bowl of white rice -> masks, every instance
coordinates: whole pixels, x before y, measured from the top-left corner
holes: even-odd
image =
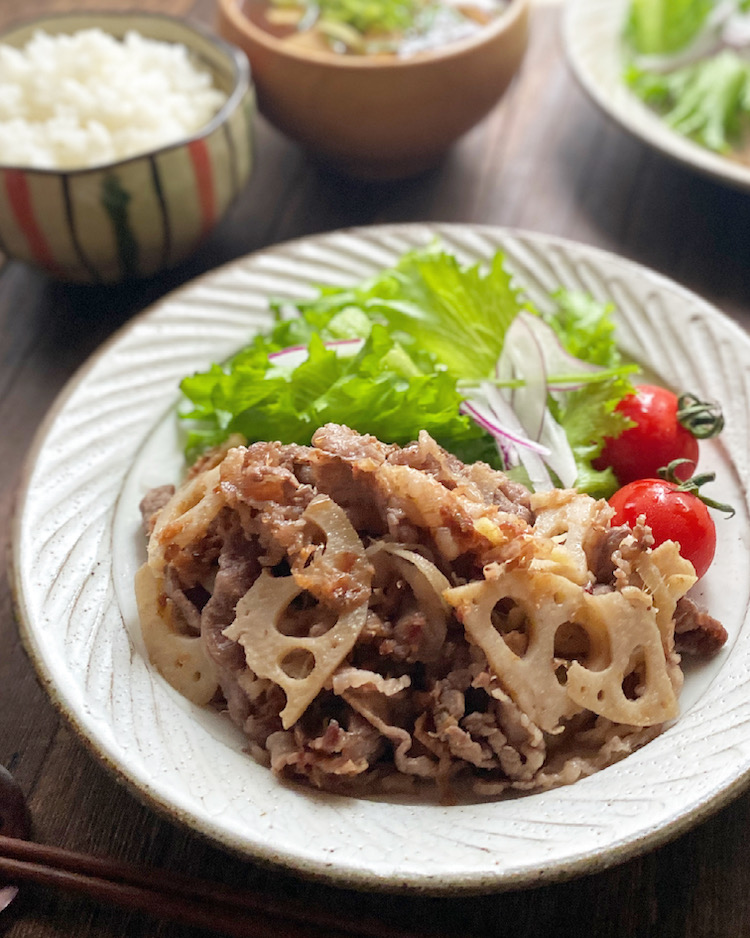
[[[238,49],[186,22],[157,13],[83,13],[46,16],[0,34],[0,253],[33,264],[57,279],[79,282],[104,283],[151,276],[180,262],[199,247],[244,187],[252,171],[255,100],[246,57]]]

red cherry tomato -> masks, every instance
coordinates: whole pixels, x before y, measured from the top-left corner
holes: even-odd
[[[612,526],[626,524],[633,528],[640,515],[645,515],[647,525],[651,528],[656,546],[670,539],[678,543],[681,555],[692,563],[698,578],[702,577],[708,569],[714,557],[716,546],[716,528],[707,507],[698,496],[688,491],[681,491],[676,483],[660,479],[639,479],[618,490],[608,501],[615,510]]]
[[[608,438],[600,456],[593,464],[596,469],[603,469],[611,465],[620,486],[638,479],[653,478],[658,475],[658,470],[676,459],[686,459],[690,461],[676,468],[676,478],[686,480],[693,474],[698,461],[699,447],[698,440],[677,419],[678,399],[675,394],[664,388],[648,385],[636,387],[636,393],[625,398],[617,405],[617,411],[634,421],[636,426],[628,428],[617,438]]]

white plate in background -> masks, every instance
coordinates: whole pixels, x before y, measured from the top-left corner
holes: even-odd
[[[563,7],[563,41],[568,62],[584,90],[599,107],[626,130],[649,145],[692,169],[712,177],[716,180],[743,189],[750,189],[750,168],[704,147],[671,129],[664,121],[628,88],[623,78],[624,64],[622,36],[630,0],[566,0]]]

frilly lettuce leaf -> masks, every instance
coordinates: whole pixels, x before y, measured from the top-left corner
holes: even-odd
[[[564,429],[572,448],[578,470],[576,485],[578,489],[598,498],[611,496],[619,486],[611,468],[596,471],[591,464],[602,453],[605,437],[616,437],[633,423],[615,409],[620,400],[634,390],[628,378],[617,378],[605,383],[592,385],[583,389],[569,392],[564,398],[553,400],[550,406],[552,414]]]
[[[339,422],[388,442],[406,444],[417,437],[420,429],[426,429],[439,443],[466,461],[481,459],[499,466],[499,457],[492,438],[458,410],[462,397],[455,384],[464,367],[475,371],[479,359],[489,371],[497,357],[505,330],[520,305],[499,257],[485,274],[478,267],[462,268],[454,257],[433,250],[406,255],[396,267],[354,288],[322,288],[318,299],[298,305],[299,317],[280,319],[284,303],[275,304],[279,321],[269,333],[258,337],[223,367],[213,365],[208,371],[185,378],[180,386],[190,406],[181,413],[188,423],[187,457],[192,460],[204,449],[222,442],[230,433],[241,433],[249,440],[275,439],[284,442],[309,443],[314,429],[327,422]],[[290,372],[281,371],[269,362],[268,354],[297,344],[308,347],[308,359]],[[326,347],[325,342],[356,337],[367,340],[357,356],[345,359]]]
[[[605,368],[615,367],[623,361],[616,343],[614,323],[612,317],[614,306],[610,303],[600,303],[589,295],[578,291],[559,290],[554,295],[557,307],[553,313],[544,317],[556,333],[568,352],[577,357]]]
[[[181,413],[188,431],[186,454],[191,460],[208,447],[220,444],[232,433],[241,433],[249,441],[268,439],[308,444],[316,428],[328,422],[342,423],[387,442],[407,444],[424,428],[444,447],[469,463],[478,459],[500,467],[500,459],[494,439],[458,410],[463,398],[456,382],[482,380],[493,373],[508,327],[521,309],[530,309],[505,266],[500,252],[485,266],[462,266],[456,258],[435,247],[406,254],[396,266],[354,287],[323,287],[315,299],[294,304],[294,316],[285,316],[289,303],[275,302],[276,324],[225,364],[183,379],[181,386],[186,401]],[[589,462],[600,453],[605,435],[614,436],[624,428],[614,407],[631,388],[627,380],[618,377],[560,395],[554,403],[555,415],[568,433],[580,469],[579,482],[604,494],[613,480],[594,472]],[[559,292],[556,312],[547,318],[570,353],[608,367],[619,364],[609,307],[583,295]],[[269,359],[269,354],[294,346],[305,346],[308,358],[295,366],[284,365],[284,356]],[[325,343],[355,337],[364,341],[356,355],[341,356]]]
[[[614,376],[607,381],[591,385],[551,397],[550,408],[552,415],[564,429],[573,452],[578,470],[576,487],[596,497],[609,497],[619,486],[611,469],[595,470],[591,464],[601,453],[606,437],[616,437],[632,423],[615,409],[621,399],[634,391],[628,376]],[[554,312],[544,317],[554,330],[567,351],[576,356],[605,368],[614,368],[622,364],[623,358],[617,346],[613,319],[614,305],[596,301],[590,295],[575,291],[560,290],[554,296],[557,306]]]
[[[432,354],[456,378],[480,378],[488,374],[494,366],[501,349],[508,326],[525,304],[504,263],[504,256],[498,252],[485,271],[480,265],[464,266],[452,255],[434,248],[407,253],[394,268],[385,271],[357,287],[344,289],[323,287],[319,299],[297,306],[310,327],[320,329],[325,338],[337,338],[330,331],[330,324],[355,309],[364,312],[369,319],[386,323],[409,351],[418,350]]]

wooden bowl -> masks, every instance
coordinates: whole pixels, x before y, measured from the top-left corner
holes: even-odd
[[[436,163],[453,142],[484,117],[502,96],[520,65],[527,45],[529,0],[511,0],[509,7],[474,37],[407,58],[343,55],[332,52],[302,49],[277,38],[257,26],[243,13],[242,0],[218,0],[218,30],[225,38],[245,51],[250,61],[261,113],[273,124],[320,159],[355,177],[377,179],[392,179],[416,174]]]
[[[47,16],[15,27],[0,35],[0,42],[23,48],[38,28],[52,35],[96,27],[121,39],[129,29],[156,40],[185,44],[195,58],[213,73],[214,84],[227,93],[227,100],[210,122],[192,136],[127,159],[79,169],[38,169],[0,164],[0,252],[42,268],[58,280],[99,283],[149,276],[174,265],[193,252],[221,219],[250,176],[253,160],[252,120],[256,106],[246,56],[223,41],[172,17],[146,13],[78,13]]]

